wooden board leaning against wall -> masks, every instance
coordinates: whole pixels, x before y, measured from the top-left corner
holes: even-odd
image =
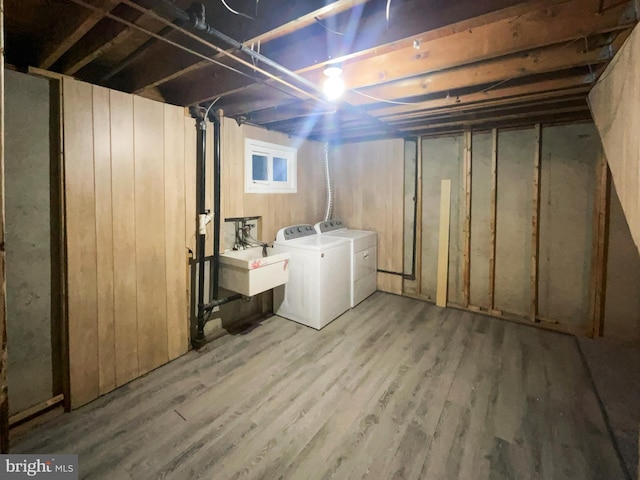
[[[420,147],[418,202],[418,270],[415,281],[404,280],[404,294],[435,302],[438,255],[438,231],[440,223],[440,180],[451,179],[451,200],[448,275],[448,305],[582,335],[592,335],[602,321],[603,310],[596,307],[596,291],[603,288],[602,279],[605,261],[603,250],[605,232],[598,213],[606,206],[606,189],[600,188],[606,175],[599,138],[592,123],[486,131],[439,137],[423,138]]]

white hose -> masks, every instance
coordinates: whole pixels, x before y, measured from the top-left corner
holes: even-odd
[[[324,145],[324,150],[325,156],[324,161],[327,198],[326,210],[325,214],[324,221],[330,220],[332,216],[333,204],[333,191],[329,167],[329,145],[327,141]]]

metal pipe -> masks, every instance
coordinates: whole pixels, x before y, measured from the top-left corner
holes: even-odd
[[[205,255],[205,244],[206,232],[203,232],[201,226],[201,216],[208,214],[205,210],[206,192],[206,164],[205,160],[206,154],[206,120],[198,108],[192,107],[190,110],[191,115],[196,121],[197,141],[196,164],[196,212],[197,212],[195,225],[196,231],[196,247],[195,260],[198,266],[197,291],[197,335],[195,341],[198,342],[204,341],[204,297],[205,291],[204,287],[205,265],[204,259]]]
[[[200,4],[194,4],[189,11],[182,11],[174,6],[174,14],[183,20],[185,14],[189,16],[189,20],[194,28],[226,42],[231,46],[240,50],[244,53],[268,65],[320,94],[320,98],[310,92],[302,89],[271,73],[206,40],[184,28],[178,26],[149,9],[143,7],[130,0],[121,0],[122,3],[155,19],[167,26],[171,27],[188,37],[241,64],[303,95],[308,96],[321,103],[327,105],[331,104],[323,96],[322,91],[314,84],[306,79],[271,60],[244,46],[235,40],[216,30],[205,22],[204,15],[204,6]],[[83,0],[71,0],[77,3]]]
[[[221,224],[220,220],[221,200],[221,140],[221,112],[215,113],[211,110],[209,117],[213,124],[213,162],[214,182],[213,186],[214,190],[214,202],[213,219],[214,223],[213,254],[213,267],[211,270],[211,299],[218,299],[219,291],[219,258],[220,242]]]
[[[254,79],[251,75],[248,74],[200,53],[196,51],[162,36],[113,14],[106,10],[90,4],[83,0],[70,0],[70,1],[95,12],[100,13],[105,17],[120,23],[124,25],[170,45],[200,58],[211,63],[249,78]],[[132,2],[129,2],[139,11],[150,14],[152,12],[143,8]],[[168,26],[176,27],[172,22],[164,22]],[[157,18],[164,20],[162,17],[158,16],[154,13]],[[181,31],[184,29],[178,29]]]

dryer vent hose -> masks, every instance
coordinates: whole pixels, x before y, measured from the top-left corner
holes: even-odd
[[[329,167],[329,144],[327,141],[324,145],[324,158],[325,176],[327,197],[326,210],[324,218],[324,222],[330,220],[332,216],[333,204],[333,190]]]

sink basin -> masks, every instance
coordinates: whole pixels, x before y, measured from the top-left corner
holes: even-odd
[[[272,249],[267,248],[267,257],[262,257],[263,247],[254,247],[243,250],[228,251],[220,255],[219,283],[221,287],[248,296],[252,296],[274,288],[287,282],[289,277],[289,252],[273,253]]]

